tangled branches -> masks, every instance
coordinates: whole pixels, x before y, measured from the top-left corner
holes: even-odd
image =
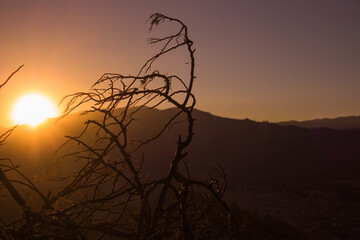
[[[189,38],[187,26],[179,20],[159,14],[153,14],[150,18],[150,31],[157,25],[166,22],[177,24],[180,29],[170,36],[150,39],[149,44],[161,44],[161,50],[145,63],[136,76],[106,73],[94,84],[89,92],[80,92],[65,97],[62,102],[67,102],[64,117],[82,106],[90,104],[92,108],[81,113],[87,116],[102,116],[94,119],[89,117],[80,136],[67,136],[68,140],[66,144],[74,142],[80,146],[78,151],[67,154],[63,157],[79,164],[76,170],[64,180],[66,186],[58,192],[40,196],[45,205],[39,213],[25,208],[21,227],[13,235],[21,233],[25,236],[37,235],[44,238],[65,239],[85,239],[91,236],[100,239],[106,236],[122,239],[189,239],[216,238],[225,233],[211,225],[220,219],[228,222],[230,237],[234,237],[237,228],[228,205],[222,200],[227,182],[214,179],[203,181],[193,179],[184,161],[194,134],[194,119],[192,115],[196,101],[192,91],[195,78],[195,61],[193,43]],[[139,153],[147,145],[160,138],[169,127],[176,123],[179,119],[185,119],[187,124],[184,133],[178,135],[176,147],[165,176],[158,178],[147,177],[144,167],[145,157]],[[144,109],[152,109],[163,105],[174,107],[176,111],[159,130],[144,140],[134,141],[130,137],[130,127]],[[163,74],[158,70],[150,71],[156,61],[163,56],[180,49],[185,49],[188,54],[189,77],[184,79],[176,75]],[[226,175],[222,173],[223,181]]]

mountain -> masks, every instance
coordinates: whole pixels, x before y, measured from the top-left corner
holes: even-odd
[[[360,116],[350,116],[346,117],[341,117],[329,119],[330,118],[317,119],[313,120],[301,121],[288,121],[278,122],[277,124],[284,126],[288,125],[289,126],[295,126],[307,128],[321,128],[323,127],[333,129],[360,129]]]
[[[194,131],[195,135],[188,151],[187,163],[195,175],[205,177],[208,172],[212,173],[213,165],[218,164],[225,170],[233,186],[248,184],[309,188],[319,188],[327,186],[336,181],[359,180],[360,164],[360,129],[342,130],[334,130],[326,128],[318,128],[312,129],[293,126],[284,126],[277,124],[256,122],[248,119],[242,120],[228,119],[212,115],[195,109],[194,116],[196,118]],[[25,168],[36,170],[44,168],[50,168],[61,155],[77,148],[75,144],[63,149],[54,156],[55,150],[66,140],[63,136],[67,135],[75,136],[80,134],[86,117],[73,114],[59,121],[52,119],[35,129],[25,126],[19,126],[8,140],[6,145],[0,149],[1,154],[20,162]],[[185,131],[185,122],[180,121],[170,128],[158,139],[144,148],[145,166],[151,174],[156,175],[166,173],[168,169],[168,164],[174,153],[178,134]],[[159,110],[145,109],[138,114],[138,119],[129,129],[129,138],[135,140],[142,140],[155,134],[175,112],[175,109]],[[96,119],[100,116],[91,115],[87,118]]]
[[[327,239],[337,237],[337,239],[357,239],[350,236],[360,236],[360,221],[358,217],[360,213],[360,129],[307,128],[254,121],[246,119],[242,120],[223,118],[198,110],[194,110],[195,123],[193,140],[187,151],[186,161],[191,175],[195,178],[205,179],[217,174],[213,164],[219,164],[225,171],[229,184],[227,199],[250,211],[270,214],[294,226],[311,239]],[[0,157],[10,157],[16,164],[21,164],[22,171],[31,178],[51,172],[57,162],[56,174],[66,173],[76,167],[71,159],[58,161],[61,156],[78,149],[78,144],[70,144],[55,153],[56,149],[66,141],[64,135],[77,136],[82,132],[86,119],[100,119],[98,115],[79,116],[77,113],[60,120],[52,119],[34,129],[26,126],[19,126],[8,139],[6,144],[0,148]],[[186,122],[180,119],[174,125],[167,129],[160,138],[144,147],[138,156],[144,157],[145,174],[154,177],[166,174],[175,151],[178,134],[184,132]],[[137,118],[128,129],[129,139],[142,140],[153,135],[162,128],[168,119],[176,113],[175,109],[160,110],[156,109],[144,109],[138,113]],[[128,147],[132,147],[138,141],[132,141]],[[92,141],[93,137],[86,135],[86,139]],[[12,208],[1,207],[1,209],[11,211]],[[92,128],[89,133],[95,133]]]

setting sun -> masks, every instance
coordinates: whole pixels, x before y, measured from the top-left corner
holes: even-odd
[[[48,118],[56,117],[58,115],[58,111],[54,103],[47,97],[43,95],[36,93],[30,93],[32,94],[27,94],[21,97],[15,104],[13,108],[12,115],[13,121],[17,124],[27,124],[33,127],[37,126],[43,122]]]

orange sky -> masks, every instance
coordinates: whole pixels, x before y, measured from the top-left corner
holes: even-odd
[[[155,11],[183,20],[188,26],[196,47],[196,61],[197,80],[194,90],[198,100],[197,108],[218,115],[235,118],[248,118],[260,121],[298,120],[349,115],[360,115],[360,44],[360,3],[356,1],[327,0],[271,1],[236,0],[220,1],[210,0],[188,1],[162,1],[68,0],[59,1],[29,0],[0,1],[0,83],[19,66],[25,64],[24,68],[0,92],[0,125],[10,125],[10,113],[12,105],[22,94],[32,91],[43,92],[57,102],[65,95],[77,91],[86,90],[105,72],[135,74],[143,62],[157,50],[147,46],[148,26],[145,21]],[[171,73],[174,69],[182,74],[183,60],[170,59],[175,62],[162,67]]]

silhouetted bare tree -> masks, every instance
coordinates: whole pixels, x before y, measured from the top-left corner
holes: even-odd
[[[68,140],[65,145],[75,141],[79,146],[79,150],[63,157],[78,163],[76,170],[61,180],[67,185],[61,191],[42,194],[28,178],[21,182],[36,192],[43,201],[43,209],[35,211],[28,208],[24,200],[17,200],[18,204],[24,208],[24,217],[16,222],[2,225],[3,236],[10,238],[37,239],[87,239],[90,235],[92,238],[141,239],[216,239],[225,234],[230,238],[235,238],[238,227],[235,223],[229,207],[223,200],[226,184],[225,174],[221,171],[221,178],[202,181],[193,178],[184,160],[187,154],[187,149],[193,139],[194,131],[194,119],[192,114],[196,101],[192,91],[195,79],[195,61],[193,43],[189,38],[187,26],[181,20],[154,13],[150,18],[150,30],[162,22],[176,23],[180,28],[173,34],[160,38],[151,38],[148,43],[161,45],[160,51],[147,61],[136,76],[106,73],[94,84],[89,92],[80,92],[65,97],[63,101],[68,103],[63,117],[77,110],[81,106],[91,104],[91,109],[83,112],[83,115],[91,116],[95,113],[102,116],[93,120],[89,117],[80,136],[67,136]],[[146,159],[141,151],[147,145],[161,137],[168,128],[175,124],[180,119],[186,121],[186,129],[178,135],[177,144],[166,175],[159,178],[148,177],[143,166]],[[142,110],[155,108],[163,105],[175,107],[177,112],[168,119],[161,129],[147,139],[138,142],[130,138],[130,127]],[[163,56],[184,48],[188,55],[188,77],[184,79],[177,75],[165,74],[153,69],[156,61]],[[227,232],[221,231],[212,226],[218,221],[225,221],[229,228]],[[16,194],[10,193],[15,198]]]

